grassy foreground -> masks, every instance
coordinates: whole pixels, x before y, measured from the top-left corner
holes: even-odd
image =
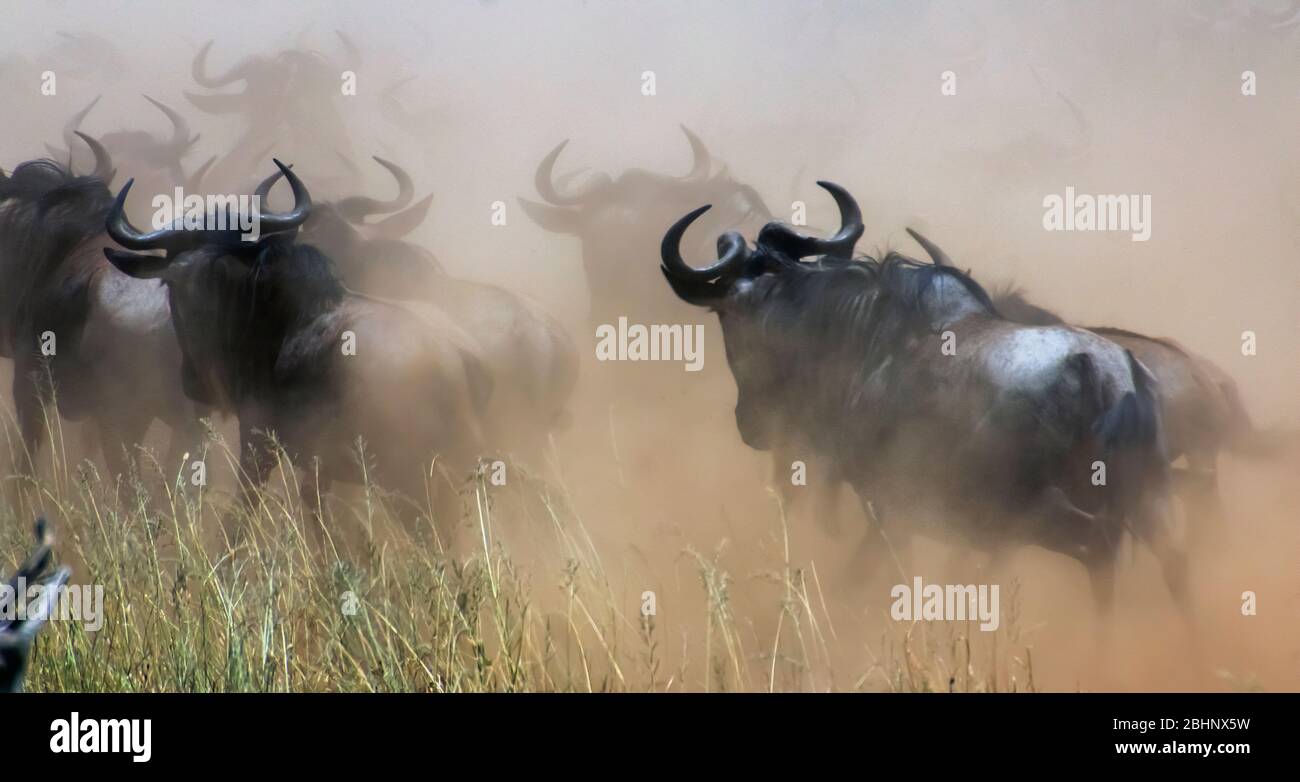
[[[44,512],[54,524],[59,558],[74,569],[71,583],[104,586],[103,628],[91,634],[80,622],[53,621],[40,638],[26,685],[29,691],[187,692],[394,691],[1007,690],[1034,689],[1032,662],[1017,636],[1014,601],[997,634],[982,634],[967,626],[887,625],[885,632],[837,632],[815,569],[791,565],[784,512],[773,513],[786,554],[765,573],[767,604],[737,606],[735,577],[724,569],[723,546],[707,554],[687,546],[680,554],[699,579],[684,592],[698,603],[694,610],[643,617],[638,596],[607,573],[596,545],[558,483],[531,479],[507,494],[488,484],[485,473],[467,481],[461,492],[465,514],[451,550],[434,531],[427,508],[413,531],[392,520],[392,499],[370,484],[346,498],[330,498],[325,526],[334,533],[322,541],[309,535],[293,472],[280,468],[246,511],[232,487],[192,487],[186,469],[163,470],[149,450],[135,453],[135,474],[109,482],[90,461],[68,458],[63,433],[54,420],[40,479],[7,473],[0,515],[0,570],[8,574],[27,548],[34,513]],[[237,461],[220,436],[212,433],[202,458],[233,475]],[[528,527],[528,566],[511,556],[504,531],[521,527]],[[17,456],[12,419],[5,430],[11,461]],[[753,612],[769,622],[756,632]]]

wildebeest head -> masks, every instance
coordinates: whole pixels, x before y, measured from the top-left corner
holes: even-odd
[[[975,312],[996,312],[986,293],[966,275],[952,267],[924,264],[893,252],[880,261],[868,258],[851,259],[853,247],[864,231],[860,210],[848,192],[831,182],[817,182],[833,196],[841,213],[841,229],[826,239],[805,236],[778,222],[763,227],[752,250],[738,232],[727,232],[717,240],[718,260],[707,268],[693,268],[682,259],[679,245],[682,234],[708,207],[701,207],[682,218],[668,230],[661,245],[662,273],[682,300],[714,310],[720,319],[728,362],[738,387],[736,419],[743,440],[752,447],[766,450],[779,438],[817,418],[817,410],[842,409],[843,395],[862,392],[851,383],[838,384],[816,377],[826,366],[875,369],[894,361],[917,334],[939,332],[945,324]]]
[[[141,130],[118,130],[99,136],[101,142],[120,164],[132,171],[145,171],[164,176],[167,180],[166,184],[178,184],[184,179],[183,158],[199,139],[198,133],[191,135],[189,124],[177,111],[145,94],[144,98],[161,111],[171,124],[170,136],[162,137]],[[75,145],[73,140],[84,119],[101,99],[97,97],[69,119],[63,130],[64,150],[47,147],[56,160],[66,158]]]
[[[209,73],[207,58],[213,42],[209,41],[198,51],[192,63],[191,73],[195,83],[213,92],[205,93],[185,92],[186,99],[202,111],[217,114],[239,114],[246,118],[246,130],[223,160],[219,168],[228,175],[241,180],[252,173],[263,157],[267,141],[276,141],[309,151],[321,149],[321,158],[310,162],[319,167],[351,159],[351,142],[336,100],[340,98],[339,73],[346,69],[355,69],[361,61],[356,47],[340,32],[345,51],[340,58],[331,58],[319,52],[301,49],[288,49],[269,55],[260,54],[246,57],[222,73]],[[355,185],[356,173],[349,165],[335,176],[341,186],[349,189]],[[236,92],[221,91],[233,85],[243,85]]]
[[[359,291],[399,299],[417,297],[444,272],[433,254],[420,245],[403,239],[426,218],[432,199],[432,194],[414,204],[414,185],[409,174],[400,166],[375,156],[375,161],[392,175],[398,186],[398,195],[388,202],[365,196],[353,196],[336,201],[315,204],[299,235],[301,241],[322,249],[336,265],[345,281]],[[273,187],[282,176],[278,171],[257,185],[255,192],[265,203]],[[366,222],[367,218],[376,215],[384,216],[375,222]]]
[[[9,600],[15,599],[20,590],[26,590],[39,585],[41,589],[39,601],[28,605],[24,616],[11,619],[0,618],[0,692],[17,692],[22,690],[24,676],[35,637],[53,612],[60,589],[66,584],[71,572],[66,565],[50,572],[53,559],[52,538],[45,518],[38,518],[35,524],[35,548],[19,567],[13,578],[8,582],[9,590],[0,599]]]
[[[591,176],[588,182],[579,188],[564,190],[565,176],[557,180],[552,169],[568,142],[562,142],[543,159],[535,173],[535,185],[545,204],[519,199],[528,216],[548,231],[570,234],[581,238],[583,263],[593,302],[593,316],[602,323],[601,311],[625,307],[632,302],[644,302],[647,290],[656,285],[647,272],[649,265],[629,256],[629,248],[652,247],[658,238],[658,228],[694,205],[707,202],[717,206],[704,223],[711,231],[756,228],[773,218],[770,211],[753,187],[736,182],[724,169],[713,173],[713,159],[700,139],[683,126],[693,154],[691,170],[680,178],[632,168],[615,178],[603,173]],[[697,249],[703,251],[709,246],[702,241]]]
[[[329,260],[311,247],[294,243],[294,233],[311,216],[311,197],[299,178],[277,160],[294,193],[294,206],[288,213],[261,212],[260,237],[256,242],[244,241],[234,216],[227,220],[228,230],[189,230],[165,227],[145,234],[131,225],[124,212],[132,182],[128,181],[116,198],[107,218],[107,233],[128,252],[105,247],[105,255],[121,271],[135,278],[157,278],[167,285],[173,321],[183,353],[182,377],[186,394],[195,400],[229,410],[251,390],[261,390],[278,345],[276,340],[289,323],[337,303],[345,291],[333,275]],[[162,249],[164,256],[145,254]]]

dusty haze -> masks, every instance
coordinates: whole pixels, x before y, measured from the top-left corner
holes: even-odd
[[[556,440],[565,482],[633,616],[643,589],[655,589],[668,652],[691,690],[714,685],[702,650],[708,622],[694,550],[706,558],[726,539],[718,564],[732,575],[731,598],[750,687],[888,689],[881,661],[907,632],[887,620],[887,584],[847,586],[855,531],[834,542],[800,508],[791,512],[788,563],[816,582],[814,614],[834,628],[809,667],[787,666],[789,629],[777,630],[786,544],[776,503],[765,488],[769,461],[741,444],[732,416],[735,393],[712,314],[695,313],[708,328],[704,373],[680,373],[681,392],[650,402],[610,399],[619,365],[594,363],[586,284],[577,239],[546,232],[522,214],[517,197],[537,198],[532,179],[538,163],[560,140],[572,139],[556,170],[685,172],[690,154],[677,125],[690,127],[736,180],[753,186],[779,219],[789,219],[793,202],[806,202],[811,226],[834,228],[834,206],[813,181],[827,178],[848,187],[861,204],[867,227],[859,252],[891,247],[919,255],[903,229],[920,228],[988,288],[1011,282],[1076,324],[1117,326],[1176,339],[1233,375],[1258,426],[1299,428],[1300,242],[1300,27],[1251,27],[1248,12],[1286,3],[1226,3],[1209,22],[1191,16],[1184,3],[642,2],[317,2],[308,6],[229,0],[221,5],[108,1],[27,3],[0,31],[0,100],[6,106],[0,165],[7,170],[57,144],[66,118],[103,94],[81,129],[96,135],[126,127],[167,133],[166,120],[139,97],[144,92],[178,109],[203,136],[186,157],[187,169],[229,149],[243,120],[202,113],[186,102],[192,55],[211,38],[210,68],[220,71],[246,55],[296,47],[336,51],[335,29],[345,30],[363,53],[356,96],[336,99],[368,194],[385,197],[392,185],[367,157],[392,158],[413,173],[418,197],[434,194],[431,215],[415,235],[454,275],[492,282],[535,297],[570,328],[585,359],[571,428]],[[1197,570],[1195,591],[1205,624],[1197,661],[1148,555],[1125,560],[1117,590],[1116,651],[1107,661],[1094,660],[1092,611],[1083,569],[1070,560],[1025,550],[1002,578],[1004,625],[1011,581],[1019,583],[1018,649],[1031,647],[1035,687],[1051,689],[1300,689],[1300,535],[1295,462],[1253,463],[1226,457],[1221,470],[1232,540]],[[1133,243],[1127,233],[1046,232],[1041,200],[1070,186],[1078,192],[1151,195],[1151,239]],[[71,46],[58,33],[92,34],[117,44],[123,72],[101,73],[95,48]],[[525,529],[513,542],[547,585],[560,566]],[[416,124],[395,125],[377,108],[381,91],[410,76],[397,94]],[[946,577],[947,551],[937,542],[919,551],[926,578]],[[625,263],[657,265],[658,244],[627,245]],[[59,73],[57,96],[39,96],[39,74]],[[1241,616],[1240,594],[1259,593],[1259,616]],[[273,154],[290,163],[300,151],[281,139]],[[1257,95],[1241,94],[1244,70],[1257,74]],[[940,648],[950,628],[916,630]],[[1241,353],[1244,331],[1257,335],[1257,356]],[[945,70],[956,75],[956,95],[940,94]],[[645,71],[654,71],[656,95],[641,94]],[[497,201],[505,204],[506,225],[491,224]],[[766,675],[778,646],[781,674]],[[119,167],[115,188],[134,174]]]

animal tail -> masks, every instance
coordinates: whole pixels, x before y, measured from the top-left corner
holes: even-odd
[[[1219,383],[1228,411],[1226,445],[1232,452],[1242,456],[1260,459],[1268,459],[1300,452],[1300,430],[1256,429],[1234,382]]]

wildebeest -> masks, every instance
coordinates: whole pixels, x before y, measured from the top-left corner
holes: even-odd
[[[214,92],[185,92],[186,99],[204,113],[241,115],[247,120],[244,132],[214,168],[221,173],[217,183],[230,190],[253,175],[262,161],[267,143],[286,144],[310,154],[310,159],[298,162],[319,173],[315,186],[326,180],[331,190],[352,191],[359,185],[357,171],[348,163],[353,157],[352,142],[337,102],[344,99],[340,91],[340,73],[360,67],[360,54],[345,34],[337,33],[343,48],[336,58],[306,49],[286,49],[271,55],[251,55],[218,74],[209,73],[208,58],[213,42],[206,42],[195,55],[190,72],[197,85]],[[232,92],[215,92],[240,83],[242,88]]]
[[[188,122],[178,112],[147,95],[142,96],[159,110],[171,124],[171,134],[164,138],[140,130],[122,130],[101,134],[96,137],[118,165],[134,171],[146,171],[160,180],[163,187],[153,188],[160,191],[167,187],[183,182],[187,177],[182,160],[199,138],[199,134],[191,134]],[[63,131],[64,150],[47,145],[47,149],[54,159],[70,159],[76,146],[75,135],[87,115],[98,103],[101,97],[96,97],[83,109],[72,116],[65,125]]]
[[[261,212],[261,239],[243,242],[238,231],[161,229],[145,234],[130,225],[123,211],[132,184],[128,181],[117,196],[106,221],[111,237],[134,253],[105,249],[113,264],[132,277],[164,281],[183,355],[182,382],[189,397],[238,417],[245,487],[263,483],[274,461],[265,435],[274,431],[290,457],[306,474],[301,486],[305,506],[318,513],[320,495],[334,480],[359,483],[368,475],[412,499],[422,499],[433,491],[436,523],[451,533],[457,507],[455,487],[440,476],[427,482],[435,455],[452,480],[469,473],[482,445],[480,415],[490,396],[492,381],[472,337],[437,312],[415,313],[401,305],[347,291],[336,275],[327,256],[312,246],[295,242],[294,232],[308,220],[312,210],[309,192],[295,174],[276,160],[291,187],[295,204],[289,213]],[[365,442],[366,462],[357,455],[356,438]],[[165,256],[142,254],[163,249]]]
[[[153,419],[161,420],[173,429],[172,452],[167,458],[167,470],[179,469],[180,453],[197,439],[197,410],[180,391],[176,381],[181,360],[165,292],[153,283],[135,280],[118,272],[105,259],[100,249],[109,243],[103,228],[112,200],[108,187],[113,174],[110,156],[94,138],[77,133],[95,152],[96,168],[90,175],[78,176],[55,161],[41,160],[19,164],[7,178],[0,174],[0,270],[6,283],[0,289],[0,354],[14,360],[13,390],[18,421],[26,450],[26,468],[34,473],[36,456],[46,433],[42,405],[57,400],[57,412],[72,422],[87,419],[96,427],[111,474],[125,472],[124,451],[140,442]]]
[[[554,165],[569,141],[560,143],[541,161],[535,174],[535,185],[545,204],[519,199],[528,216],[548,231],[573,235],[582,241],[582,261],[591,298],[589,322],[594,325],[615,323],[620,315],[640,323],[673,322],[674,301],[654,295],[660,284],[648,263],[639,263],[628,255],[654,246],[658,239],[657,226],[666,224],[691,206],[706,201],[719,205],[706,224],[718,230],[755,228],[773,217],[756,190],[733,179],[724,169],[713,173],[713,160],[702,141],[683,126],[693,157],[691,170],[682,177],[672,177],[640,169],[629,169],[615,179],[603,173],[591,177],[583,187],[562,193],[555,180]]]
[[[24,616],[8,616],[16,606],[10,605],[0,615],[0,693],[21,691],[34,639],[54,611],[60,588],[66,584],[71,572],[65,565],[51,572],[53,542],[48,525],[44,518],[38,518],[35,524],[35,547],[19,567],[8,583],[9,588],[8,599],[15,599],[20,590],[29,590],[36,585],[41,588],[39,599],[27,606]]]
[[[495,379],[492,405],[487,417],[493,447],[517,447],[536,458],[548,432],[564,424],[578,372],[577,349],[564,327],[535,301],[497,286],[448,276],[433,254],[422,246],[402,239],[427,213],[431,196],[410,207],[414,194],[412,179],[401,167],[377,157],[375,161],[392,173],[398,185],[398,197],[388,203],[360,195],[329,203],[316,203],[301,231],[301,240],[324,251],[334,262],[342,280],[352,291],[409,302],[424,302],[438,307],[475,338]],[[280,176],[278,172],[260,184],[255,193],[264,199]],[[392,213],[373,225],[363,222],[370,215]]]
[[[1131,351],[1157,379],[1156,393],[1165,437],[1166,452],[1171,462],[1183,457],[1187,465],[1172,472],[1189,516],[1189,533],[1193,538],[1218,531],[1223,513],[1217,480],[1218,454],[1228,450],[1250,456],[1269,456],[1278,453],[1296,438],[1292,433],[1261,431],[1254,426],[1234,380],[1214,363],[1168,338],[1158,338],[1115,327],[1089,326],[1085,328]],[[1028,325],[1060,325],[1066,322],[1055,313],[1028,301],[1020,290],[1008,286],[992,296],[999,313],[1011,321]],[[940,247],[917,232],[908,230],[938,266],[952,266],[952,261]]]
[[[679,298],[717,312],[738,394],[735,417],[743,442],[760,450],[788,440],[793,428],[819,453],[831,458],[862,501],[874,504],[881,522],[866,551],[879,557],[892,535],[930,528],[996,554],[1018,544],[1032,544],[1073,557],[1086,566],[1100,611],[1108,612],[1112,602],[1115,559],[1123,533],[1129,529],[1154,549],[1174,599],[1188,609],[1186,558],[1166,528],[1167,469],[1152,378],[1130,352],[1091,332],[1066,326],[1027,327],[1002,319],[984,289],[956,268],[922,263],[893,252],[882,259],[843,260],[840,249],[862,226],[845,224],[827,246],[776,222],[764,227],[752,251],[738,232],[728,232],[717,239],[719,259],[705,269],[692,268],[682,258],[678,244],[686,230],[709,206],[681,217],[667,232],[661,244],[662,272]],[[850,196],[837,185],[821,182],[849,216],[858,214]],[[799,259],[816,252],[823,256],[807,263]]]

